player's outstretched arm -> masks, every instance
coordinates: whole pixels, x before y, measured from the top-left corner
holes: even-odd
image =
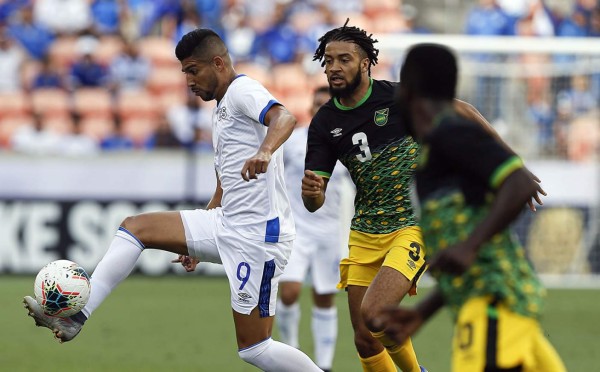
[[[325,202],[325,195],[328,179],[324,178],[309,170],[305,170],[302,182],[302,199],[305,207],[309,212],[314,212],[320,208]]]
[[[502,139],[493,127],[475,107],[464,101],[456,99],[454,101],[454,108],[459,115],[469,120],[478,124],[487,132],[491,135],[509,151],[514,154],[517,154]],[[546,196],[547,194],[541,186],[541,180],[534,174],[528,171],[531,177],[537,184],[536,190],[532,193],[531,197],[526,201],[531,211],[536,211],[534,200],[538,205],[543,205],[540,195]]]
[[[430,294],[414,308],[396,307],[391,307],[383,309],[380,313],[374,320],[374,325],[378,328],[384,328],[386,335],[399,344],[403,343],[420,329],[422,325],[428,321],[440,308],[444,306],[444,300],[440,292],[436,289]]]
[[[496,234],[506,228],[518,215],[523,205],[531,196],[537,186],[536,182],[532,180],[530,174],[525,168],[517,169],[507,177],[498,189],[495,199],[487,215],[475,228],[466,240],[451,246],[443,250],[430,260],[428,260],[429,270],[439,270],[458,275],[462,274],[473,264],[482,245],[489,240]]]
[[[243,167],[241,172],[242,178],[246,181],[252,179],[256,179],[258,175],[266,172],[273,153],[288,139],[292,132],[296,123],[296,118],[284,107],[280,105],[273,105],[267,112],[265,116],[265,124],[268,128],[267,134],[259,148],[258,152],[251,158],[247,160]]]

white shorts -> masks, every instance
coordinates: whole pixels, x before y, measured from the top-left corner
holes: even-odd
[[[232,229],[224,226],[221,207],[209,210],[185,210],[180,212],[184,226],[189,255],[198,258],[202,261],[222,264],[228,278],[231,294],[231,303],[233,310],[239,313],[248,315],[258,305],[261,317],[274,316],[275,310],[279,279],[291,253],[292,241],[287,242],[269,243],[261,241],[249,240]]]
[[[297,230],[296,238],[289,261],[281,278],[280,282],[304,282],[310,269],[310,278],[312,286],[317,294],[327,294],[334,293],[338,291],[336,287],[340,280],[340,271],[339,266],[341,258],[341,243],[336,231],[333,233],[331,238],[326,238],[316,239],[304,234]]]

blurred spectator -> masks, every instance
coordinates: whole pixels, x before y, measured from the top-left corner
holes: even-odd
[[[51,88],[58,88],[62,89],[66,88],[64,79],[62,74],[57,68],[54,62],[48,57],[44,57],[41,62],[40,69],[33,77],[30,89]]]
[[[529,8],[525,18],[530,18],[532,25],[532,29],[535,36],[544,37],[550,37],[555,35],[554,23],[552,17],[551,11],[546,5],[544,0],[530,0]]]
[[[91,7],[91,11],[93,19],[93,29],[96,34],[118,34],[120,30],[120,22],[125,5],[124,0],[93,0]]]
[[[86,30],[89,30],[92,25],[92,18],[89,0],[36,0],[34,3],[34,15],[37,22],[47,27],[57,34],[62,35],[76,35]]]
[[[166,118],[170,125],[175,136],[181,144],[187,147],[197,146],[212,146],[211,130],[212,128],[211,120],[212,113],[201,105],[199,98],[191,94],[188,94],[186,104],[173,106],[167,111]]]
[[[123,133],[121,120],[116,116],[114,122],[114,129],[112,134],[103,139],[100,144],[101,149],[105,151],[116,151],[131,150],[134,148],[134,144],[132,140],[125,135]]]
[[[81,118],[78,114],[74,113],[72,115],[73,125],[73,129],[71,133],[67,133],[61,140],[60,153],[64,155],[74,156],[96,154],[99,150],[98,144],[90,137],[81,132]]]
[[[568,158],[571,160],[585,162],[598,161],[600,152],[600,127],[598,124],[600,121],[600,115],[596,112],[591,112],[576,119],[570,124],[567,141],[568,149]]]
[[[5,24],[12,15],[19,9],[29,4],[30,0],[0,0],[0,24]]]
[[[100,87],[105,85],[108,75],[105,67],[96,60],[93,53],[98,44],[98,40],[90,36],[83,36],[78,39],[77,44],[77,49],[79,56],[75,61],[71,67],[69,79],[70,79],[70,89],[76,89],[80,87]]]
[[[288,22],[286,13],[287,5],[283,3],[276,3],[275,12],[272,25],[256,37],[253,48],[254,54],[258,61],[268,65],[296,62],[299,60],[298,50],[299,36]]]
[[[557,36],[562,37],[583,37],[587,36],[587,20],[586,16],[584,12],[576,9],[571,15],[570,17],[564,19],[560,24],[557,31]]]
[[[510,34],[515,34],[518,21],[524,19],[528,19],[531,23],[533,34],[537,36],[554,36],[554,23],[552,18],[550,9],[546,5],[544,0],[496,0],[499,6],[509,19],[509,26]]]
[[[600,38],[600,3],[593,11],[590,18],[590,32],[589,36],[593,37]],[[593,73],[590,78],[590,89],[595,97],[597,97],[600,106],[600,73]]]
[[[535,124],[537,128],[537,143],[541,152],[544,154],[549,154],[553,153],[555,144],[554,137],[554,125],[556,118],[554,111],[551,104],[551,100],[546,92],[536,92],[537,94],[528,96],[528,101],[527,114],[531,122]]]
[[[131,90],[140,90],[145,88],[151,69],[151,65],[150,60],[140,54],[138,45],[134,42],[129,41],[125,41],[123,50],[111,63],[109,69],[110,88],[114,91]]]
[[[585,75],[573,75],[571,78],[571,88],[567,90],[560,92],[561,99],[568,101],[568,106],[570,109],[570,115],[573,117],[581,116],[593,110],[597,105],[597,98],[590,89],[589,77]]]
[[[590,18],[590,31],[589,36],[594,37],[600,37],[600,2],[598,6],[592,12]]]
[[[33,8],[30,4],[20,9],[19,14],[18,12],[19,17],[13,18],[9,26],[8,33],[22,45],[31,57],[37,60],[41,60],[47,53],[50,45],[54,39],[54,36],[50,29],[34,21],[33,14]]]
[[[222,28],[222,24],[220,22],[223,12],[223,5],[227,3],[227,2],[219,0],[190,0],[195,4],[193,4],[196,11],[200,18],[202,24],[219,32]]]
[[[418,11],[416,7],[412,5],[408,4],[403,4],[401,8],[402,13],[404,20],[406,28],[406,33],[421,34],[431,34],[431,30],[418,24]]]
[[[476,36],[504,36],[513,34],[510,29],[511,25],[508,17],[497,4],[495,0],[479,0],[478,4],[469,11],[467,15],[466,28],[466,34]],[[476,91],[472,100],[473,105],[489,120],[494,121],[501,118],[500,106],[500,101],[502,86],[502,78],[491,75],[489,76],[479,77],[476,82]],[[503,61],[503,57],[497,54],[487,53],[480,53],[470,56],[482,63],[486,62],[495,63],[499,63]]]
[[[158,125],[156,130],[145,143],[144,147],[148,149],[159,148],[181,148],[182,144],[174,134],[168,121],[164,115],[159,117],[158,121]]]
[[[125,0],[127,4],[127,12],[125,15],[129,21],[128,29],[125,33],[128,38],[138,38],[152,34],[173,36],[174,30],[174,26],[180,18],[183,11],[182,5],[179,0]],[[173,28],[165,30],[164,27]]]
[[[495,0],[479,0],[478,5],[474,6],[467,14],[466,27],[466,34],[478,36],[492,36],[509,35],[513,34],[512,30],[510,29],[511,23],[509,18],[497,4]]]
[[[23,86],[23,78],[22,74],[23,68],[23,64],[25,60],[25,54],[24,52],[7,33],[6,28],[0,28],[0,92],[12,92],[19,91]]]
[[[225,11],[222,19],[223,27],[223,37],[227,44],[231,55],[237,63],[251,60],[252,50],[252,46],[256,37],[256,31],[250,24],[244,7],[238,4],[230,7]]]
[[[32,123],[20,126],[15,132],[12,139],[12,148],[16,151],[24,153],[41,155],[58,153],[61,145],[61,136],[58,134],[52,131],[44,129],[43,121],[43,117],[37,113],[32,116]]]
[[[205,27],[201,21],[199,16],[195,8],[188,6],[184,6],[182,9],[182,14],[181,19],[176,26],[172,39],[175,44],[179,42],[184,35],[193,30],[200,27]]]

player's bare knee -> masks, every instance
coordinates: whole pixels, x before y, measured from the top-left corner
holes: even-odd
[[[141,240],[142,230],[142,225],[140,220],[138,216],[127,216],[122,222],[120,226],[126,229],[130,233],[137,238]]]
[[[366,357],[378,354],[381,350],[381,346],[378,340],[374,339],[369,332],[362,332],[358,331],[360,332],[355,332],[354,341],[356,349],[361,357]]]
[[[297,283],[291,283],[285,282],[281,284],[279,289],[281,302],[285,305],[289,306],[297,302],[299,298],[301,289],[301,285],[294,285]]]
[[[373,324],[375,319],[377,315],[380,311],[380,307],[376,305],[372,304],[366,304],[363,302],[361,309],[361,315],[364,322],[366,326],[370,332],[378,332],[383,330]]]

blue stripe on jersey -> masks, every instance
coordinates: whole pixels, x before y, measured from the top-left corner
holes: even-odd
[[[239,74],[235,76],[234,80],[240,77],[247,76],[244,74]]]
[[[266,106],[264,107],[259,116],[259,122],[264,125],[264,120],[267,112],[273,105],[278,104],[279,104],[279,102],[275,100],[270,100]]]
[[[266,228],[265,238],[265,242],[272,243],[277,243],[279,240],[280,231],[280,227],[279,218],[277,217],[275,218],[267,221]]]
[[[130,232],[125,228],[121,226],[117,229],[127,234],[137,241],[141,248],[144,249],[146,248],[144,244],[133,234]]]
[[[273,258],[272,260],[265,262],[264,267],[263,274],[261,282],[258,305],[260,317],[266,317],[270,316],[269,308],[270,304],[271,296],[271,281],[274,275],[275,271],[275,263]]]

